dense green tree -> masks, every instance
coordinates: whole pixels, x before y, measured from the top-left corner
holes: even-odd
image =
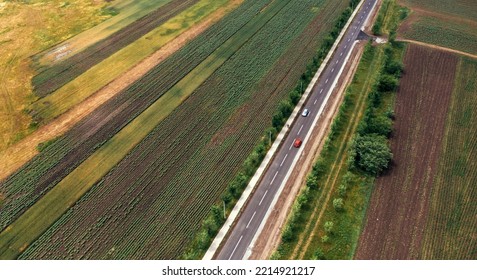
[[[357,167],[370,174],[374,176],[378,175],[383,171],[387,169],[392,158],[392,154],[388,145],[387,140],[384,136],[375,134],[369,134],[371,135],[358,136],[355,140],[353,144],[353,148],[355,151],[355,163]]]
[[[385,92],[392,91],[396,90],[396,89],[398,85],[398,81],[394,76],[386,74],[382,74],[384,75],[381,75],[378,85],[378,90],[381,92]]]

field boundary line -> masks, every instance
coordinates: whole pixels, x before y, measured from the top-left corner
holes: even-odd
[[[430,48],[453,53],[457,54],[462,55],[473,58],[473,59],[477,59],[477,55],[461,51],[454,49],[441,46],[423,42],[419,41],[411,40],[410,39],[398,38],[397,41],[401,42],[405,42],[414,44]]]
[[[312,90],[328,63],[351,23],[365,1],[362,0],[355,9],[346,24],[343,28],[326,57],[308,86],[305,91],[299,102],[295,108],[272,145],[270,149],[249,183],[224,224],[210,246],[202,260],[211,260],[214,256],[227,235],[240,215],[244,207],[247,203],[271,161],[274,157],[283,140],[288,133],[300,110],[310,94]],[[279,188],[259,228],[255,234],[250,246],[245,254],[244,259],[251,255],[253,246],[265,225],[266,221],[278,199],[284,187],[284,182],[288,181],[291,171],[296,163],[296,158]],[[320,111],[316,116],[314,122],[315,125],[321,113]],[[328,94],[322,106],[326,105],[329,96],[329,92]],[[308,133],[305,140],[309,137],[310,133]],[[331,92],[336,82],[329,91]]]

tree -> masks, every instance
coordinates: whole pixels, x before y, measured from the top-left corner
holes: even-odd
[[[388,63],[387,62],[384,69],[386,73],[392,75],[396,77],[400,77],[403,71],[403,64],[400,62],[393,60]]]
[[[393,76],[386,74],[382,74],[384,75],[381,75],[378,85],[378,89],[380,92],[384,92],[393,91],[397,88],[398,84],[398,80]]]
[[[279,128],[283,125],[284,121],[283,122],[284,117],[282,113],[281,112],[277,112],[277,113],[273,115],[272,120],[272,125],[273,127],[278,129]]]
[[[380,115],[369,118],[365,127],[365,134],[371,134],[376,133],[374,134],[382,135],[388,138],[390,137],[392,130],[392,120],[386,116],[380,114]]]
[[[289,97],[290,101],[293,105],[297,105],[301,97],[300,93],[298,91],[294,90],[290,92]]]
[[[325,232],[329,234],[331,234],[333,230],[334,224],[332,221],[327,221],[326,223],[325,221],[324,228]]]
[[[318,182],[316,176],[315,177],[312,173],[312,175],[308,176],[306,183],[307,186],[311,189],[316,189],[318,186]]]
[[[224,220],[224,218],[223,207],[217,205],[213,205],[211,208],[211,210],[213,214],[214,219],[216,223],[216,225],[220,225]]]
[[[338,188],[338,194],[342,197],[344,197],[346,194],[347,190],[347,186],[343,184],[341,184]]]
[[[337,198],[333,200],[333,205],[334,209],[338,212],[342,211],[344,206],[344,202],[342,198]]]
[[[355,140],[353,144],[353,148],[355,152],[355,165],[362,170],[374,176],[379,175],[383,171],[387,169],[392,158],[392,154],[389,147],[388,148],[387,140],[384,136],[375,134],[369,134],[371,135],[358,136]]]
[[[283,117],[288,117],[291,113],[293,111],[293,107],[291,103],[287,100],[284,100],[280,102],[279,107],[279,113],[280,111]]]

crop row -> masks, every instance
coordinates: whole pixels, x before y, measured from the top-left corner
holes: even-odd
[[[477,83],[475,79],[477,72],[477,61],[461,57],[457,72],[452,97],[451,106],[446,123],[447,132],[443,141],[442,155],[439,159],[438,168],[434,183],[434,187],[430,199],[429,212],[425,229],[420,259],[477,259],[476,239],[472,237],[477,227],[477,208],[475,203],[467,203],[477,199],[477,173],[473,171],[477,168],[476,156],[477,152],[477,127],[476,123],[477,117],[476,111],[477,107]]]
[[[309,12],[314,1],[303,3],[290,3],[236,53],[175,111],[155,128],[134,150],[103,179],[101,184],[92,188],[87,199],[82,199],[61,220],[65,219],[64,224],[52,227],[25,253],[24,257],[34,258],[48,253],[57,257],[116,258],[176,258],[198,228],[202,219],[206,215],[211,204],[215,202],[226,185],[269,124],[271,115],[279,101],[290,88],[292,83],[277,92],[275,82],[283,78],[297,78],[303,70],[305,58],[300,55],[307,46],[313,49],[317,45],[298,44],[294,41],[315,15]],[[49,248],[58,243],[51,240],[60,240],[70,248],[82,248],[68,256]],[[294,58],[302,63],[290,63],[297,68],[290,68],[286,59],[278,60],[295,52]],[[289,14],[302,14],[299,20],[292,18]],[[91,220],[83,222],[84,213],[88,213]],[[95,221],[101,221],[104,216],[104,223],[98,228]],[[332,5],[327,5],[327,11],[334,10]],[[82,231],[75,228],[76,224],[82,225]],[[101,205],[97,212],[86,209],[96,208]],[[84,248],[79,244],[88,244],[88,248]],[[68,237],[62,238],[65,233]]]
[[[35,94],[40,97],[44,97],[78,76],[90,68],[124,47],[138,39],[150,31],[194,4],[199,0],[174,0],[145,16],[132,23],[112,34],[108,37],[94,44],[82,51],[44,70],[32,78]]]
[[[135,83],[96,110],[73,128],[69,132],[47,147],[37,156],[15,173],[0,184],[0,192],[5,195],[5,201],[0,212],[0,228],[3,229],[57,183],[128,123],[163,94],[196,66],[254,16],[263,6],[264,2],[246,3],[193,41],[168,59],[156,67]]]

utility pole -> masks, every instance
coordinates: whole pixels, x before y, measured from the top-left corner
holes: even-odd
[[[223,207],[224,217],[224,221],[226,218],[226,213],[225,204],[225,200],[223,200]]]

